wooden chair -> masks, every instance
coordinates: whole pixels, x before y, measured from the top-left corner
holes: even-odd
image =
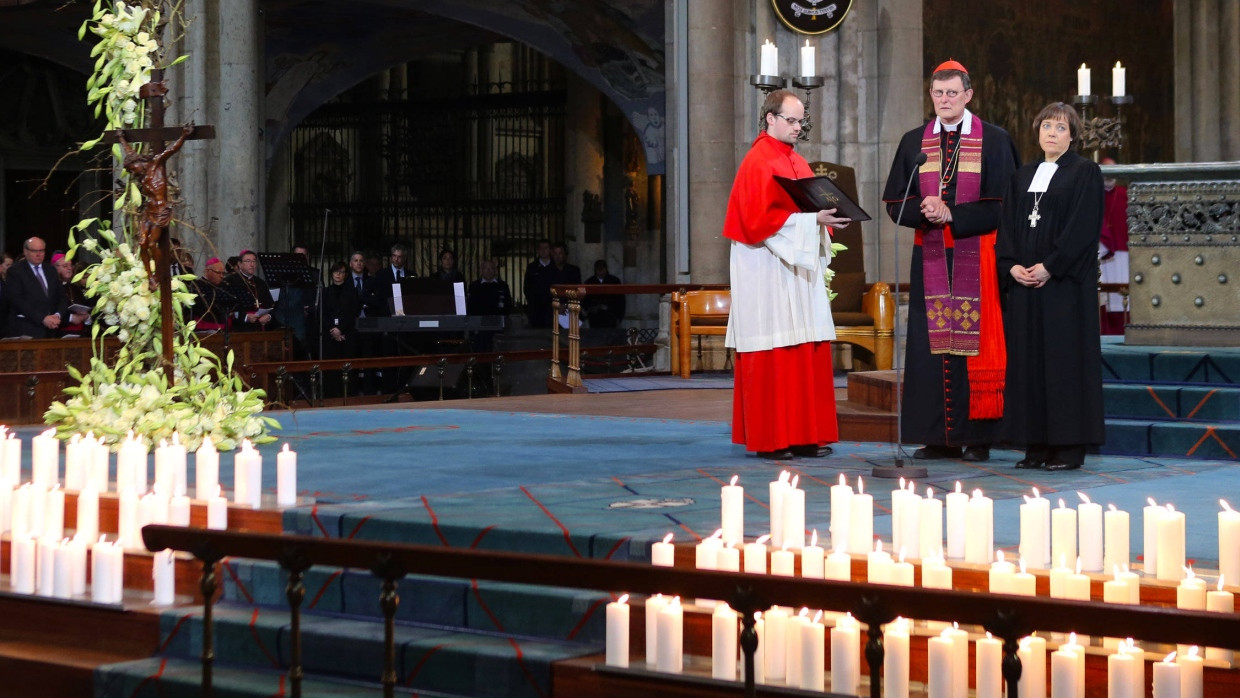
[[[694,335],[725,335],[731,303],[729,290],[699,290],[684,292],[672,292],[671,306],[672,375],[678,374],[683,378],[689,378],[691,366],[691,342]]]
[[[872,370],[888,370],[892,368],[894,347],[894,335],[896,302],[889,284],[881,282],[866,286],[864,272],[837,273],[832,282],[832,288],[838,295],[832,302],[832,313],[836,328],[836,342],[846,343],[863,349],[870,354],[870,362]]]

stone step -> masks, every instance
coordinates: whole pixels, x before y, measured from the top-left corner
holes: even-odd
[[[1175,421],[1155,421],[1138,419],[1107,418],[1106,423],[1106,433],[1107,441],[1101,449],[1104,454],[1141,456],[1146,455],[1232,460],[1240,459],[1240,422],[1222,423]]]
[[[1152,384],[1132,383],[1105,383],[1104,388],[1105,413],[1109,416],[1131,419],[1143,419],[1164,421],[1185,419],[1217,422],[1240,421],[1240,386],[1236,387],[1222,385],[1210,386],[1157,383]]]

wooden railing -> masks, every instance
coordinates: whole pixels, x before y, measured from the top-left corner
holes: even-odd
[[[553,311],[551,362],[548,386],[552,392],[585,392],[581,369],[581,360],[583,353],[581,346],[581,302],[592,289],[596,294],[617,295],[655,294],[660,295],[694,290],[730,288],[727,284],[610,284],[604,285],[567,284],[551,286]],[[560,353],[561,348],[560,341],[561,329],[559,319],[562,307],[568,314],[567,338],[567,369],[563,365]],[[636,351],[642,347],[632,347]]]
[[[151,551],[170,549],[192,553],[202,564],[201,590],[204,603],[202,658],[202,695],[211,697],[214,654],[212,608],[217,589],[216,565],[227,556],[275,561],[289,573],[285,596],[289,599],[293,640],[288,676],[291,695],[300,697],[303,672],[299,632],[305,572],[314,565],[368,569],[381,580],[380,602],[385,625],[384,666],[381,681],[386,696],[394,696],[396,680],[395,625],[399,580],[411,574],[596,590],[724,599],[743,619],[740,643],[744,656],[746,696],[755,697],[754,656],[758,641],[753,614],[776,604],[849,612],[868,628],[865,655],[869,669],[871,698],[882,697],[883,626],[899,616],[981,626],[1003,641],[1002,671],[1010,698],[1015,698],[1022,665],[1017,654],[1018,640],[1036,630],[1085,633],[1098,636],[1137,637],[1152,641],[1240,649],[1240,615],[981,593],[649,566],[644,564],[466,549],[151,525],[143,528],[144,542]]]

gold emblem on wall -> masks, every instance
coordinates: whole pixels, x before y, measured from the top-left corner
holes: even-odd
[[[777,16],[789,28],[797,33],[813,35],[827,33],[840,25],[851,8],[852,0],[772,0],[772,5]]]

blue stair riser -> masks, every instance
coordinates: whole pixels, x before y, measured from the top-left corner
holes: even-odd
[[[1103,380],[1117,380],[1134,382],[1163,382],[1213,384],[1217,385],[1240,384],[1240,352],[1230,348],[1206,349],[1166,347],[1144,347],[1110,344],[1103,344]]]
[[[1107,442],[1101,450],[1103,454],[1120,455],[1144,455],[1182,457],[1201,459],[1237,460],[1240,450],[1240,423],[1226,423],[1218,424],[1187,422],[1150,422],[1138,420],[1108,419],[1106,423]]]
[[[1157,384],[1134,384],[1106,383],[1104,387],[1104,400],[1105,414],[1109,417],[1163,421],[1183,419],[1210,422],[1240,421],[1240,387]]]

